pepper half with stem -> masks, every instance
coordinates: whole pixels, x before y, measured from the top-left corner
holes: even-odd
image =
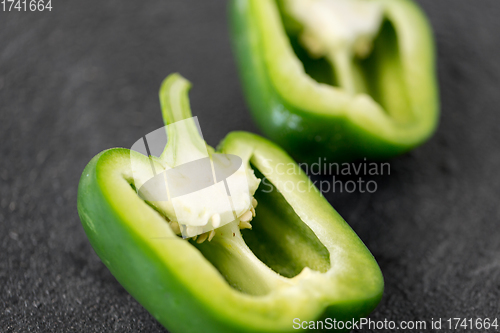
[[[230,0],[230,15],[233,45],[246,98],[255,120],[264,133],[290,153],[297,160],[313,163],[324,157],[327,162],[345,162],[363,158],[384,159],[409,151],[427,140],[436,129],[439,112],[439,103],[435,64],[434,42],[430,25],[421,10],[410,0]]]
[[[325,199],[291,158],[280,148],[271,142],[254,134],[233,131],[219,145],[218,152],[240,156],[245,167],[250,191],[252,195],[250,213],[245,212],[236,220],[216,229],[210,242],[199,243],[179,237],[172,227],[173,218],[168,207],[161,207],[146,201],[137,194],[137,172],[147,173],[151,166],[151,161],[159,168],[175,165],[187,156],[197,156],[197,152],[184,149],[203,149],[197,131],[186,131],[179,133],[169,133],[169,144],[177,145],[158,159],[153,159],[126,149],[112,149],[102,152],[92,159],[83,172],[78,191],[78,211],[85,231],[95,251],[119,282],[161,323],[171,332],[293,332],[294,320],[307,321],[329,317],[339,320],[349,320],[367,316],[379,302],[383,291],[383,279],[378,265],[364,244]],[[167,78],[160,93],[166,124],[191,117],[188,98],[189,83],[177,74]],[[252,188],[253,184],[259,184],[254,175],[269,181],[273,188]],[[295,165],[294,172],[274,172],[281,165]],[[242,223],[252,215],[251,228],[242,230]]]

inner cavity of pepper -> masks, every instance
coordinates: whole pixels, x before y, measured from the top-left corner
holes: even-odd
[[[287,285],[286,281],[298,275],[306,268],[323,273],[330,269],[330,254],[314,233],[297,215],[282,195],[275,188],[271,191],[261,186],[254,195],[255,213],[250,210],[252,217],[251,228],[242,227],[240,220],[214,230],[214,235],[202,236],[204,241],[200,242],[198,237],[187,240],[201,252],[205,257],[221,274],[232,287],[244,293],[255,295],[264,295],[272,291],[276,286]],[[257,178],[266,179],[257,169],[253,168]],[[163,213],[157,210],[165,219],[167,223],[171,223]],[[205,237],[212,237],[210,243]],[[156,208],[148,203],[154,209]]]
[[[330,254],[326,247],[322,244],[314,233],[297,215],[282,195],[274,187],[272,191],[261,186],[254,195],[258,203],[257,212],[253,220],[251,229],[234,230],[234,234],[228,229],[221,231],[215,230],[218,234],[212,242],[200,244],[193,243],[200,251],[221,273],[234,288],[246,293],[260,295],[270,292],[269,282],[262,279],[277,279],[276,285],[281,285],[281,281],[291,279],[307,269],[324,273],[330,268]],[[273,273],[259,272],[259,265],[254,265],[252,259],[256,259]],[[266,179],[259,171],[255,169],[256,176],[261,179]],[[246,246],[252,254],[241,254]],[[248,276],[252,276],[249,283]],[[244,274],[239,271],[246,270]]]
[[[282,22],[294,53],[304,66],[305,73],[318,82],[342,89],[352,94],[367,94],[376,102],[393,118],[399,122],[406,122],[411,120],[411,111],[407,93],[402,60],[397,33],[394,24],[383,14],[379,27],[374,35],[358,44],[359,46],[353,46],[351,51],[347,52],[347,58],[334,60],[335,56],[320,48],[315,46],[319,41],[309,41],[302,21],[290,12],[289,0],[276,0]],[[348,0],[296,0],[292,2],[305,2],[309,3],[322,2],[344,2]],[[339,77],[351,76],[347,80],[352,82],[347,83],[348,87]],[[393,82],[389,89],[381,82]],[[356,2],[365,2],[360,0]]]

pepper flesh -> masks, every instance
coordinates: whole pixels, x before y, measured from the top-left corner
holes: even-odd
[[[233,43],[246,98],[255,120],[264,133],[280,145],[298,160],[312,163],[323,157],[327,161],[344,162],[362,158],[383,159],[403,153],[425,142],[436,129],[439,110],[433,39],[430,27],[423,13],[411,0],[355,0],[380,7],[383,13],[382,25],[372,41],[361,43],[360,56],[356,55],[354,43],[343,51],[330,47],[314,56],[314,46],[323,37],[316,34],[307,48],[309,32],[307,15],[295,18],[286,4],[302,1],[264,0],[260,1],[242,0],[230,0],[230,14]],[[323,3],[329,0],[315,0]]]
[[[134,180],[131,165],[148,168],[151,162],[148,158],[125,149],[112,149],[102,152],[92,159],[83,172],[78,191],[78,211],[85,231],[95,251],[119,282],[163,325],[172,332],[292,332],[295,317],[307,321],[328,317],[343,320],[364,317],[372,311],[380,300],[383,289],[383,279],[379,268],[372,255],[352,230],[330,205],[291,158],[281,149],[269,141],[253,134],[242,132],[232,132],[220,143],[219,152],[237,155],[261,177],[265,177],[275,188],[271,191],[263,188],[257,189],[255,196],[259,202],[253,230],[245,230],[243,236],[237,223],[230,223],[218,229],[212,241],[200,244],[177,237],[163,214],[141,199],[133,188]],[[295,165],[294,173],[273,172],[281,165]],[[297,185],[294,190],[287,190],[287,184]],[[187,96],[188,87],[179,93]]]

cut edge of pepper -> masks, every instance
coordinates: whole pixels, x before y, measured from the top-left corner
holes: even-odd
[[[362,128],[366,131],[382,137],[387,141],[410,146],[420,143],[432,133],[437,125],[438,109],[437,81],[435,77],[435,62],[433,38],[427,20],[417,5],[407,0],[391,2],[391,6],[386,6],[386,18],[398,24],[398,30],[402,37],[397,39],[401,42],[402,64],[412,72],[405,76],[405,81],[408,85],[409,103],[414,106],[412,113],[414,121],[408,122],[398,122],[392,117],[369,95],[360,94],[353,97],[345,91],[323,83],[319,83],[305,73],[302,63],[296,58],[283,27],[279,9],[274,0],[265,0],[256,2],[249,2],[247,15],[251,21],[255,17],[254,26],[258,29],[261,40],[258,44],[266,63],[268,80],[285,103],[321,115],[335,118],[342,117],[349,119],[351,126]],[[429,70],[418,73],[411,70],[411,63],[416,61]],[[389,1],[379,0],[385,5]],[[413,25],[405,23],[410,20]],[[284,79],[285,76],[294,79]],[[311,96],[303,99],[302,96]]]

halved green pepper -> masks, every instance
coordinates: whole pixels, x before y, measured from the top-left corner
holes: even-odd
[[[339,162],[364,158],[385,159],[407,151],[423,143],[436,129],[439,107],[433,38],[430,26],[421,10],[410,0],[230,0],[230,17],[233,43],[246,98],[255,120],[263,132],[299,161],[318,162],[318,158]]]
[[[233,222],[216,229],[213,239],[199,243],[193,239],[182,239],[172,227],[175,217],[153,202],[145,201],[138,195],[133,173],[149,169],[152,162],[158,167],[165,163],[173,165],[197,149],[200,138],[197,131],[178,133],[169,133],[171,140],[161,158],[152,158],[120,148],[106,150],[92,159],[83,172],[78,191],[78,211],[85,231],[95,251],[119,282],[162,324],[172,332],[292,332],[296,317],[305,322],[328,317],[343,320],[367,316],[379,302],[383,291],[383,279],[376,261],[354,232],[330,205],[291,158],[275,144],[254,134],[239,132],[230,133],[221,143],[218,149],[222,153],[238,155],[243,160],[251,185],[253,173],[270,183],[250,190],[259,203],[250,229],[241,230],[242,215]],[[188,97],[189,83],[178,75],[171,75],[164,83],[160,92],[165,122],[170,124],[191,117]],[[295,166],[294,172],[276,172],[283,166]],[[183,147],[172,156],[167,151],[173,147]]]

